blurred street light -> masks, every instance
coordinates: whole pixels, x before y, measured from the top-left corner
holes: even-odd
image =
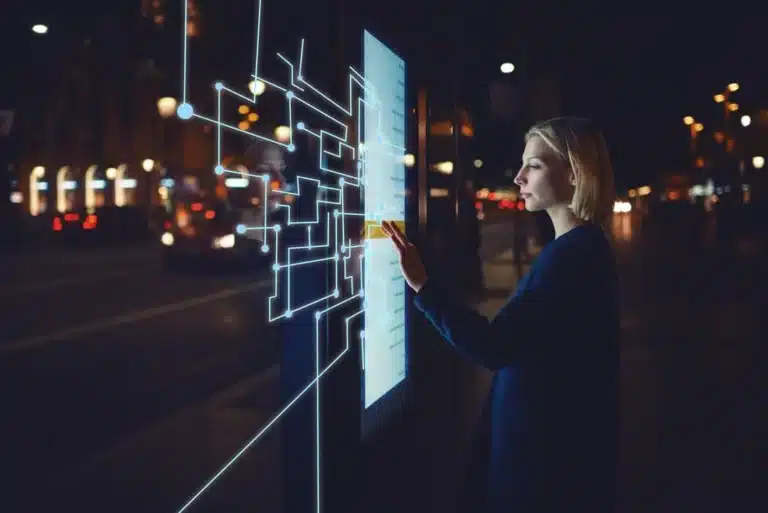
[[[452,174],[454,169],[454,164],[450,161],[446,161],[442,162],[438,162],[433,166],[435,170],[441,173],[448,175]]]
[[[158,100],[157,104],[158,112],[162,118],[168,118],[172,116],[176,112],[177,102],[176,98],[170,97],[163,97]]]
[[[46,25],[42,24],[36,24],[32,26],[32,31],[37,34],[42,35],[46,34],[48,32],[48,28]]]
[[[698,167],[697,148],[697,140],[699,132],[703,131],[704,127],[702,123],[696,121],[692,116],[688,115],[683,117],[683,123],[689,127],[690,139],[690,149],[693,160]]]
[[[412,168],[415,164],[415,156],[412,154],[405,154],[403,159],[405,167]]]
[[[282,143],[286,143],[290,140],[291,134],[291,129],[287,126],[282,125],[275,128],[275,136],[278,141]]]
[[[751,123],[751,117],[748,115],[743,115],[741,118],[741,125],[744,127],[746,127],[750,125]]]
[[[142,167],[145,171],[149,173],[150,172],[154,169],[155,165],[155,161],[152,159],[146,158],[148,159],[144,159],[142,163]]]
[[[752,162],[753,166],[757,169],[760,169],[764,167],[765,161],[764,157],[760,156],[757,156],[753,157]]]
[[[249,82],[248,87],[249,91],[256,96],[260,96],[265,91],[266,87],[265,83],[260,80],[253,80]]]
[[[512,73],[515,69],[515,68],[514,64],[507,62],[506,62],[502,64],[501,63],[500,70],[503,74],[507,74]]]
[[[474,162],[474,166],[477,168],[481,168],[483,165],[483,161],[480,159],[475,159]]]
[[[726,147],[726,151],[730,152],[734,146],[734,142],[733,138],[729,132],[729,126],[730,113],[738,111],[740,105],[729,101],[731,94],[739,90],[740,88],[739,83],[733,82],[728,84],[725,90],[720,93],[714,95],[714,102],[723,104],[724,120],[723,128],[724,140]]]

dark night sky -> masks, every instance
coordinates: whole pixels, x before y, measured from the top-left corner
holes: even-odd
[[[686,166],[687,132],[681,117],[690,113],[710,128],[718,123],[720,112],[711,98],[731,81],[738,81],[743,88],[734,97],[746,111],[768,106],[768,31],[768,14],[756,15],[734,8],[738,15],[711,10],[699,15],[680,7],[677,11],[622,14],[585,8],[565,10],[550,2],[392,0],[387,2],[366,0],[264,0],[267,18],[265,34],[290,53],[300,34],[314,39],[317,58],[323,59],[323,41],[332,37],[334,18],[327,6],[346,2],[348,32],[361,25],[373,31],[409,60],[410,78],[446,84],[457,76],[465,90],[484,96],[491,81],[499,78],[498,64],[506,60],[525,65],[529,74],[557,76],[560,80],[566,113],[594,117],[603,127],[614,157],[618,181],[623,185],[643,182],[654,173]],[[14,14],[2,22],[31,23],[30,12],[52,24],[79,21],[80,28],[109,9],[138,9],[139,0],[54,2],[58,6],[51,10],[52,0],[30,0],[19,2]],[[226,23],[213,24],[219,44],[231,47],[242,45],[243,50],[229,55],[249,62],[252,58],[250,27],[252,20],[252,0],[222,0],[214,7],[220,12],[228,11]],[[357,44],[359,36],[349,36],[347,46]]]

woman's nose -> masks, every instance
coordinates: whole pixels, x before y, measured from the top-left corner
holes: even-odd
[[[516,185],[520,186],[523,184],[524,180],[522,168],[517,174],[513,180]]]

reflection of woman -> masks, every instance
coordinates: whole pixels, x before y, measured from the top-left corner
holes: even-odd
[[[613,252],[601,226],[607,219],[613,203],[612,171],[603,137],[590,121],[574,118],[557,118],[532,127],[528,132],[522,166],[516,178],[528,211],[547,211],[555,229],[555,239],[546,245],[512,296],[491,322],[445,292],[445,288],[429,279],[416,249],[394,225],[386,222],[384,229],[400,252],[402,271],[409,285],[417,292],[416,305],[448,341],[464,354],[496,372],[484,417],[487,433],[473,453],[466,509],[475,512],[570,512],[613,513],[617,470],[619,317],[617,276]]]

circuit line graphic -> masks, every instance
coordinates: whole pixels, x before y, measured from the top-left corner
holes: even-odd
[[[218,80],[214,85],[215,114],[202,114],[190,103],[189,86],[193,74],[189,63],[188,2],[183,2],[182,100],[176,112],[181,120],[199,120],[214,125],[216,138],[216,164],[213,171],[216,175],[231,175],[263,183],[261,222],[254,225],[240,224],[236,230],[240,236],[252,231],[262,234],[262,253],[275,255],[272,261],[273,290],[267,299],[268,323],[291,318],[303,310],[314,309],[315,372],[313,378],[217,471],[177,512],[185,512],[301,399],[314,388],[315,398],[315,491],[317,512],[321,512],[320,379],[348,354],[354,337],[363,344],[364,332],[350,333],[350,323],[366,311],[363,271],[365,260],[377,257],[366,242],[367,234],[352,233],[348,225],[351,220],[365,218],[366,231],[379,228],[382,220],[397,218],[404,213],[378,196],[366,196],[366,210],[350,209],[345,200],[346,192],[362,199],[368,180],[366,163],[370,157],[385,158],[402,165],[405,153],[403,145],[394,143],[379,134],[377,144],[367,146],[360,136],[364,133],[363,118],[381,124],[383,105],[375,86],[350,65],[346,79],[347,94],[343,101],[336,101],[310,83],[304,72],[306,40],[302,38],[298,41],[298,55],[292,57],[283,51],[276,54],[277,61],[285,66],[287,78],[284,83],[260,73],[262,54],[262,0],[255,0],[255,43],[252,80],[263,83],[267,91],[284,98],[288,139],[283,141],[229,124],[223,119],[222,98],[230,97],[254,106],[257,100],[256,88],[249,92],[240,92]],[[294,184],[273,192],[294,198],[314,194],[314,218],[300,220],[291,203],[278,205],[284,215],[282,222],[272,220],[268,206],[270,175],[226,168],[222,163],[222,139],[225,132],[275,146],[288,153],[298,151],[296,134],[303,134],[315,141],[317,173],[313,176],[297,176]],[[359,302],[360,307],[344,318],[344,348],[326,366],[320,367],[321,324],[329,313],[352,302]],[[328,265],[335,285],[325,293],[301,304],[296,304],[292,274],[295,268],[309,265]],[[284,227],[306,226],[306,236],[303,243],[281,247]],[[322,253],[322,257],[306,258],[309,253]],[[354,166],[344,166],[350,160]]]

